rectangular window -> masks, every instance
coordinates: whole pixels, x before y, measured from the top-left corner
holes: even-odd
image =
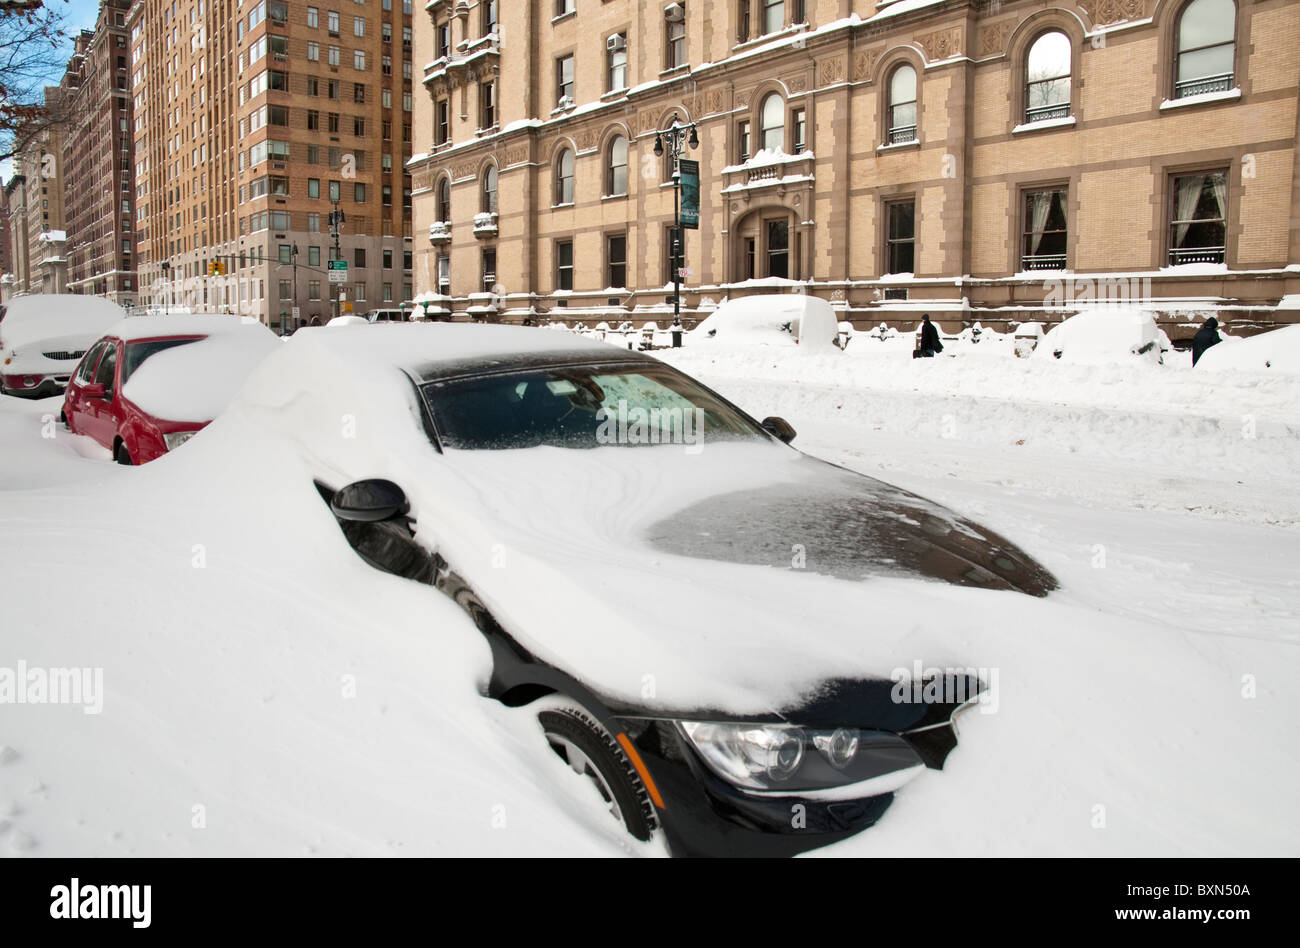
[[[750,121],[743,121],[738,123],[737,130],[737,157],[739,164],[747,161],[751,156],[751,146]]]
[[[365,19],[362,17],[354,17],[354,35],[357,37],[365,37]]]
[[[307,41],[307,61],[319,62],[319,43],[312,41]]]
[[[354,69],[360,71],[364,71],[366,67],[365,56],[365,50],[354,50]]]
[[[495,88],[495,82],[485,82],[480,85],[479,95],[480,107],[480,129],[490,129],[496,125]]]
[[[764,18],[764,33],[768,34],[777,32],[784,28],[785,12],[785,5],[784,0],[761,0],[764,6],[763,14]]]
[[[391,269],[393,265],[393,250],[387,248],[382,250],[382,265],[384,269]]]
[[[353,135],[359,137],[364,136],[365,132],[365,119],[360,116],[354,116],[354,126]]]
[[[608,66],[607,73],[607,91],[612,92],[623,90],[627,88],[627,81],[628,67],[626,38],[625,34],[614,34],[607,39],[607,47]]]
[[[574,85],[574,56],[571,54],[560,58],[556,62],[557,102],[564,102],[567,98],[569,104],[573,103]]]
[[[686,26],[683,11],[681,20],[669,20],[666,25],[666,69],[674,69],[686,65]]]
[[[328,125],[328,132],[332,134],[337,134],[339,131],[340,119],[339,113],[328,113],[327,119]]]
[[[354,182],[354,203],[364,203],[366,198],[365,182]]]
[[[626,238],[626,234],[613,234],[606,237],[607,286],[611,288],[625,288],[627,284]]]
[[[482,265],[481,269],[482,281],[482,288],[484,292],[492,292],[496,284],[496,249],[485,249],[482,253]]]
[[[353,83],[354,97],[354,103],[360,104],[364,104],[366,100],[366,85],[359,83]]]
[[[573,289],[573,272],[574,268],[573,255],[573,241],[557,241],[556,246],[556,289],[568,291]]]
[[[354,248],[354,266],[359,269],[366,267],[366,253],[364,248]]]
[[[555,16],[558,17],[574,12],[574,0],[555,0]]]
[[[806,150],[807,146],[806,137],[807,132],[806,113],[804,108],[794,110],[792,118],[793,132],[793,154],[799,154]]]
[[[1060,188],[1028,191],[1024,193],[1022,239],[1021,270],[1060,270],[1067,266],[1067,189]]]
[[[328,194],[330,202],[338,202],[341,198],[341,182],[336,180],[330,180],[328,184]]]
[[[310,233],[320,233],[320,213],[312,212],[307,213],[307,231]]]
[[[392,302],[393,298],[392,283],[382,283],[382,302]]]
[[[278,244],[278,262],[281,264],[288,264],[292,263],[292,247],[288,244]]]
[[[440,145],[449,142],[449,100],[440,98],[435,104],[435,142]]]
[[[1227,218],[1228,174],[1226,169],[1208,172],[1175,176],[1171,179],[1169,214],[1169,246],[1168,261],[1170,265],[1197,263],[1226,263],[1226,224]]]
[[[321,301],[321,283],[317,280],[311,280],[309,283],[309,292],[308,296],[310,301]]]
[[[436,270],[439,295],[449,296],[451,291],[450,280],[450,260],[448,256],[444,254],[438,256]]]
[[[320,179],[313,178],[309,178],[308,181],[307,196],[312,199],[318,199],[320,196]]]
[[[308,246],[308,265],[317,267],[321,265],[321,248],[318,246]]]
[[[336,67],[340,65],[340,47],[331,44],[328,48],[327,60],[329,65]]]
[[[886,273],[914,273],[915,211],[914,200],[900,201],[887,204]]]
[[[340,28],[340,14],[336,11],[329,11],[327,15],[327,23],[328,31],[331,36],[338,36]]]
[[[441,59],[447,58],[450,53],[451,45],[450,41],[451,35],[450,21],[440,23],[435,26],[435,48],[436,58]]]
[[[319,14],[318,8],[312,7],[307,7],[307,26],[313,28],[318,28],[319,24],[318,18]]]

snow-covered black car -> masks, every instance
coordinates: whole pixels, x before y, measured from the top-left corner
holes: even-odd
[[[940,768],[956,743],[954,715],[976,704],[984,684],[975,674],[945,673],[906,685],[890,670],[909,666],[926,642],[960,659],[960,644],[944,640],[943,629],[1008,597],[1044,596],[1056,586],[1052,576],[1012,543],[921,497],[803,454],[788,445],[795,432],[777,417],[760,422],[684,374],[647,355],[545,329],[434,324],[307,330],[265,361],[243,392],[244,410],[258,412],[300,444],[310,477],[356,554],[378,569],[437,588],[465,609],[490,644],[493,666],[481,692],[512,707],[535,708],[542,735],[570,766],[589,777],[632,837],[661,835],[672,853],[686,855],[793,854],[843,838],[877,822],[899,788],[928,768]],[[919,639],[918,616],[932,629]]]

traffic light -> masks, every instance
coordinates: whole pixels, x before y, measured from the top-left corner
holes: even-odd
[[[224,275],[226,271],[224,262],[218,261],[211,261],[208,265],[208,275]]]

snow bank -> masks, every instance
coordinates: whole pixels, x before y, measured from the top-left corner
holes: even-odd
[[[80,359],[51,359],[44,357],[43,352],[80,352],[86,350],[112,325],[123,319],[125,311],[115,303],[104,298],[67,294],[19,296],[8,301],[0,325],[0,350],[7,358],[6,371],[15,374],[52,374],[69,373]]]
[[[727,300],[688,334],[689,345],[711,345],[719,342],[728,345],[788,345],[798,342],[803,353],[833,350],[838,336],[838,320],[829,303],[821,298],[798,294],[764,294]]]
[[[1104,307],[1079,312],[1048,331],[1034,351],[1034,359],[1054,358],[1066,363],[1083,364],[1100,364],[1129,361],[1136,356],[1149,363],[1160,364],[1162,349],[1170,349],[1169,339],[1157,326],[1151,314],[1141,309],[1129,307]]]
[[[220,415],[253,370],[267,355],[281,346],[280,340],[266,326],[256,321],[245,322],[233,317],[177,317],[184,322],[207,326],[207,321],[228,320],[206,338],[154,353],[130,376],[123,388],[123,395],[151,415],[172,421],[207,422]],[[127,330],[144,338],[153,334],[153,326],[128,326]],[[154,323],[153,317],[127,321],[133,323]],[[168,330],[167,334],[181,334],[192,330]]]
[[[1235,340],[1230,345],[1218,344],[1203,353],[1197,364],[1197,369],[1212,372],[1266,372],[1293,375],[1300,375],[1300,325],[1295,325]]]

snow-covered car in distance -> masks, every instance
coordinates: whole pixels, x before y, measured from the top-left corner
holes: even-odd
[[[127,317],[115,325],[85,353],[65,392],[62,418],[72,432],[89,436],[111,451],[115,460],[126,465],[147,463],[180,446],[218,415],[257,364],[281,342],[263,323],[233,315],[183,315]]]
[[[939,768],[956,744],[953,715],[976,702],[983,683],[969,674],[931,676],[932,701],[901,697],[888,671],[914,655],[918,605],[951,637],[952,624],[1007,597],[1046,596],[1055,579],[1014,544],[918,496],[789,448],[795,431],[778,417],[759,422],[685,374],[644,353],[535,328],[449,324],[411,324],[297,334],[253,374],[221,423],[247,424],[293,445],[349,544],[368,565],[442,591],[468,612],[490,647],[491,669],[479,690],[509,706],[532,709],[549,744],[575,771],[588,777],[631,836],[644,840],[660,832],[670,852],[682,855],[790,855],[841,839],[876,823],[899,788],[928,767]]]
[[[28,398],[45,398],[60,394],[86,351],[108,328],[126,316],[125,311],[115,303],[103,298],[70,294],[38,294],[12,298],[0,310],[0,384],[5,394]]]

